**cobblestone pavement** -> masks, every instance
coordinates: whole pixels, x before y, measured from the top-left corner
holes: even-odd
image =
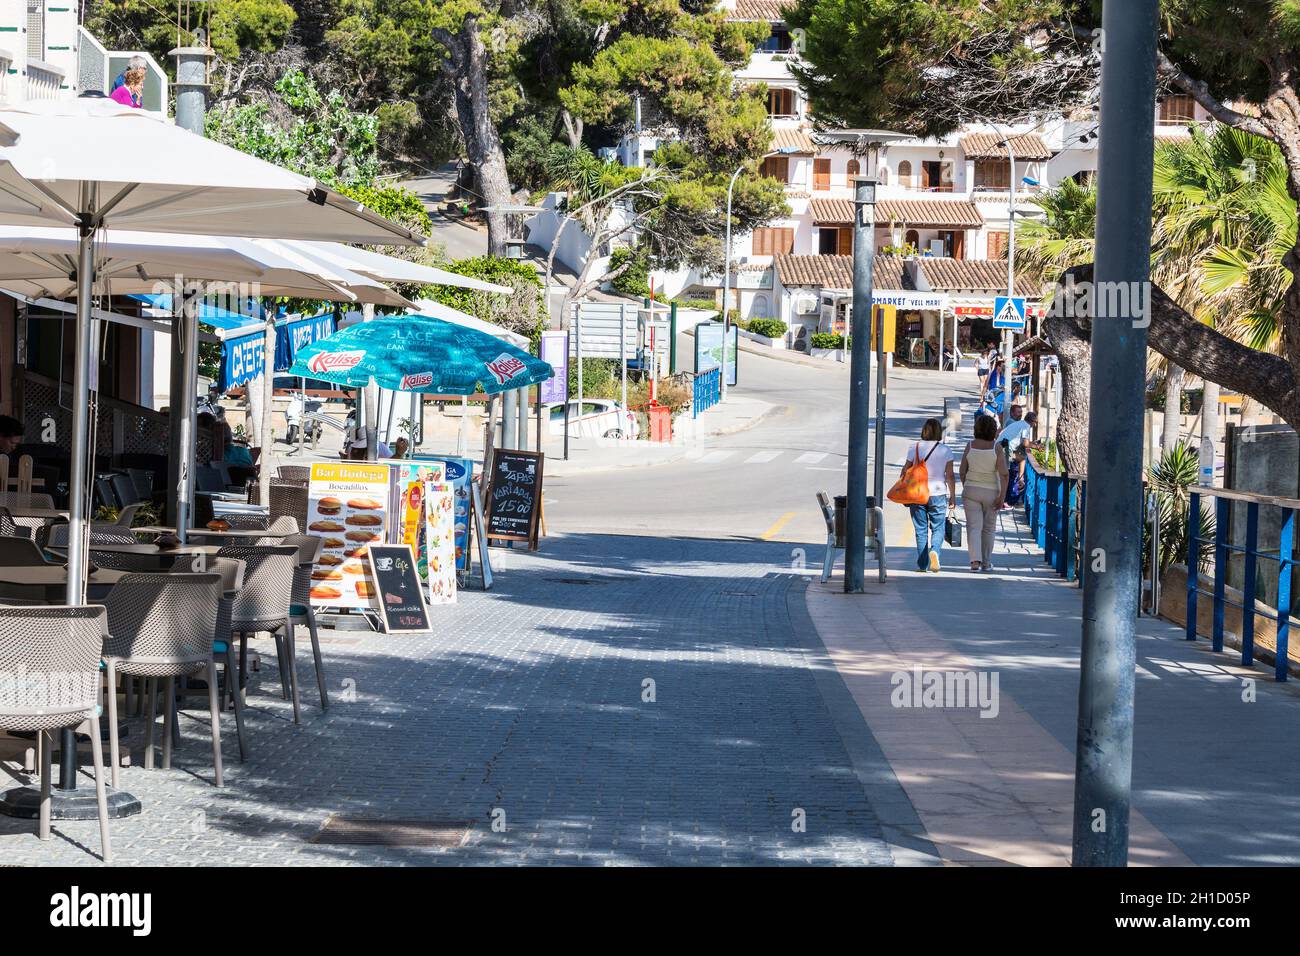
[[[304,633],[299,652],[305,716],[297,728],[279,690],[269,641],[258,642],[266,660],[249,709],[250,760],[239,764],[230,714],[225,722],[226,789],[213,788],[205,708],[181,717],[185,738],[170,771],[144,771],[138,749],[121,782],[145,804],[141,816],[111,822],[117,864],[669,864],[892,863],[856,759],[851,759],[823,693],[828,672],[804,610],[802,578],[790,572],[790,544],[568,534],[550,537],[539,554],[511,553],[492,593],[465,592],[455,607],[433,609],[438,631],[415,637],[332,631],[323,645],[334,705],[320,712]],[[463,845],[451,848],[349,846],[310,842],[328,815],[407,821],[445,821],[471,827]],[[58,823],[48,844],[34,838],[34,822],[0,818],[0,863],[99,864],[96,823]],[[0,783],[22,774],[9,762]],[[137,746],[143,735],[136,720],[129,739]],[[644,701],[646,681],[653,681],[654,701]],[[863,749],[856,732],[849,749]]]

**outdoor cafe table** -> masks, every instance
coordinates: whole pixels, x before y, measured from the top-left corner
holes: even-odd
[[[201,554],[216,557],[221,547],[216,545],[193,544],[187,543],[168,548],[162,548],[155,544],[104,543],[106,544],[91,544],[89,551],[94,552],[104,552],[163,556],[184,554],[189,555]]]
[[[52,521],[68,520],[68,510],[39,508],[12,507],[7,509],[10,515],[18,525],[35,530]]]
[[[34,589],[44,591],[47,599],[51,598],[57,603],[61,603],[67,581],[67,569],[59,563],[39,566],[0,567],[0,584]],[[126,572],[114,569],[100,568],[91,573],[88,580],[88,590],[91,596],[100,596],[120,580]]]

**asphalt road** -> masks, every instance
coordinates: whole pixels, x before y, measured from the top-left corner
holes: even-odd
[[[819,490],[841,495],[847,478],[848,370],[837,363],[815,368],[742,352],[737,394],[748,393],[782,408],[746,431],[712,440],[689,460],[657,466],[549,479],[547,485],[547,520],[557,530],[745,539],[821,545],[825,540],[824,526],[814,495]],[[909,440],[917,437],[925,418],[942,416],[944,396],[961,394],[972,398],[976,389],[973,370],[957,373],[899,370],[890,374],[885,472],[888,483],[895,479]],[[889,545],[905,544],[909,532],[891,517]]]

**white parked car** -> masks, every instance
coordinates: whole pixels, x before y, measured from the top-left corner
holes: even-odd
[[[639,426],[636,414],[623,408],[620,403],[612,399],[590,398],[579,402],[575,399],[569,401],[569,433],[571,437],[588,437],[637,439],[639,435]],[[565,428],[565,407],[562,402],[546,406],[551,436],[563,436]]]

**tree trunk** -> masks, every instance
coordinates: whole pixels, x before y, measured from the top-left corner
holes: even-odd
[[[1203,380],[1202,423],[1201,439],[1209,438],[1215,449],[1215,460],[1218,461],[1219,423],[1219,385],[1209,380]]]
[[[507,214],[501,210],[511,202],[509,179],[499,133],[491,116],[489,89],[489,55],[479,31],[478,17],[468,15],[456,33],[435,28],[432,35],[448,50],[450,70],[453,80],[456,115],[469,163],[475,172],[480,201],[484,207],[488,228],[488,254],[496,256],[504,255],[508,229]]]
[[[1056,441],[1064,469],[1075,475],[1086,475],[1088,463],[1088,432],[1090,405],[1091,354],[1090,328],[1073,318],[1049,314],[1043,324],[1044,331],[1059,360],[1061,379],[1061,401],[1056,424]]]
[[[1172,452],[1178,444],[1181,414],[1181,403],[1185,373],[1181,366],[1171,362],[1167,365],[1165,388],[1165,405],[1161,447],[1165,454]]]
[[[581,145],[584,123],[582,119],[573,116],[566,108],[561,113],[563,123],[569,147],[576,150]]]

